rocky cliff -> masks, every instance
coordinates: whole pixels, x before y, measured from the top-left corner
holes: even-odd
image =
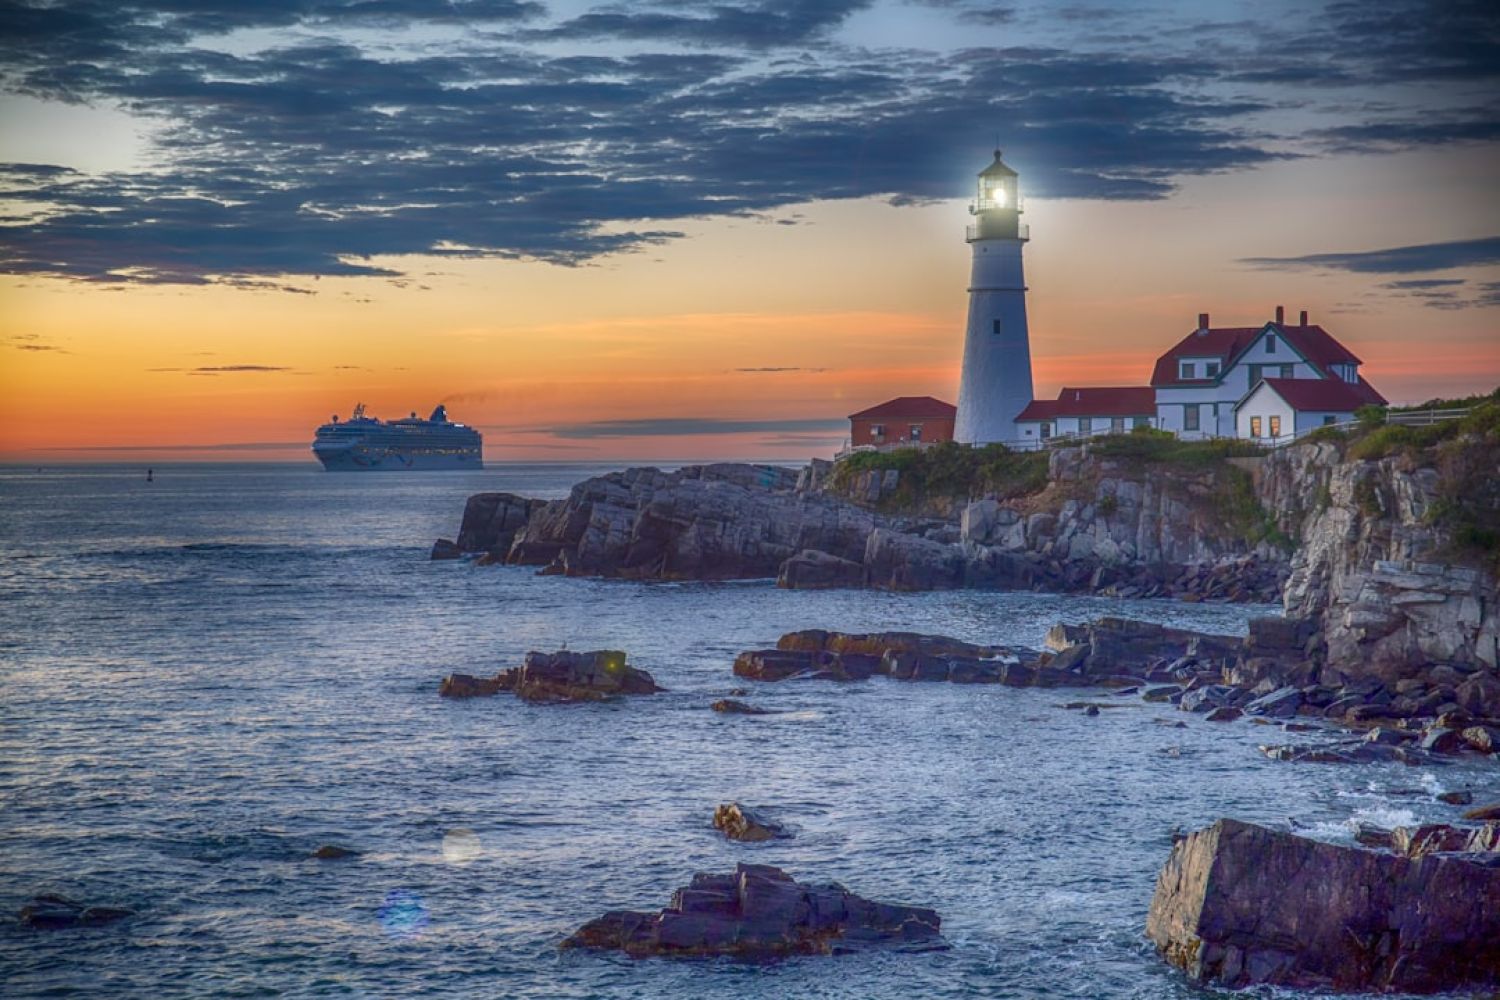
[[[1439,664],[1457,669],[1459,677],[1479,670],[1494,673],[1500,665],[1500,590],[1493,568],[1493,552],[1466,542],[1465,525],[1478,522],[1500,527],[1500,509],[1488,508],[1500,471],[1494,434],[1459,432],[1442,448],[1403,448],[1392,454],[1363,458],[1360,449],[1338,441],[1315,442],[1283,449],[1267,457],[1257,473],[1257,494],[1297,543],[1283,597],[1287,615],[1316,621],[1326,647],[1322,654],[1328,668],[1349,677],[1373,676],[1389,683],[1415,676]],[[1465,518],[1450,517],[1456,491],[1464,491]],[[1471,481],[1474,470],[1482,470],[1478,484]]]

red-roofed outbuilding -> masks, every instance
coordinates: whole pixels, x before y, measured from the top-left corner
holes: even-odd
[[[1064,387],[1056,400],[1035,400],[1015,418],[1023,442],[1048,440],[1052,437],[1122,432],[1136,427],[1151,426],[1155,411],[1155,391],[1149,386],[1136,387]]]
[[[850,415],[852,446],[933,443],[953,440],[956,409],[954,405],[929,396],[899,397]]]

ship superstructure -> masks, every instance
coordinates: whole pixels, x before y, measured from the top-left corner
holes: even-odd
[[[311,450],[329,471],[473,470],[482,468],[482,436],[476,429],[449,420],[444,405],[438,405],[428,419],[419,419],[414,411],[408,418],[386,421],[367,415],[361,402],[347,421],[335,417],[317,430]]]

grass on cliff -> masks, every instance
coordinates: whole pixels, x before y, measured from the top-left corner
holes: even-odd
[[[1047,486],[1048,458],[1046,452],[1019,452],[997,444],[973,449],[953,442],[945,442],[926,449],[906,448],[880,452],[857,452],[840,461],[835,467],[832,482],[835,490],[848,496],[851,492],[856,478],[865,472],[895,470],[900,473],[896,490],[882,497],[880,507],[893,510],[913,510],[934,499],[950,499],[959,503],[982,496],[1010,499],[1039,492]]]

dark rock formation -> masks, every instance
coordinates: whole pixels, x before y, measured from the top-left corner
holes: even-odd
[[[760,715],[775,714],[769,710],[762,709],[734,699],[721,699],[712,703],[711,708],[714,712],[727,714]]]
[[[928,950],[943,947],[938,914],[929,909],[873,902],[855,895],[837,884],[817,885],[801,883],[775,867],[740,864],[732,875],[695,874],[690,885],[676,891],[668,908],[656,912],[614,911],[586,924],[561,943],[564,949],[578,948],[620,950],[632,957],[692,957],[725,956],[754,962],[797,955],[835,954],[879,945]]]
[[[1467,805],[1473,802],[1473,795],[1471,791],[1464,790],[1439,793],[1436,797],[1438,800],[1446,804],[1455,805]]]
[[[317,848],[312,854],[313,858],[321,860],[343,860],[359,856],[359,851],[335,845],[324,844]]]
[[[535,514],[547,505],[544,501],[501,492],[473,494],[467,501],[456,545],[462,553],[489,553],[502,558],[509,552],[515,537]]]
[[[747,651],[735,658],[734,674],[753,680],[776,681],[797,678],[848,681],[864,680],[877,675],[897,680],[1032,686],[1060,686],[1087,683],[1076,674],[1048,667],[1045,654],[1019,647],[982,646],[946,637],[903,632],[860,634],[807,630],[783,635],[775,649]]]
[[[122,908],[87,905],[56,895],[39,895],[21,907],[18,916],[22,925],[36,929],[49,930],[82,927],[94,927],[112,923],[132,915],[134,911]]]
[[[649,673],[627,665],[625,652],[602,650],[589,652],[527,653],[522,666],[502,671],[492,678],[478,678],[463,674],[454,674],[442,679],[440,696],[458,698],[490,696],[503,691],[511,691],[524,700],[535,702],[578,701],[597,701],[621,695],[651,694],[662,690]]]
[[[462,552],[456,543],[447,539],[438,539],[434,543],[430,553],[430,561],[455,560],[461,558]]]
[[[1500,802],[1470,809],[1464,813],[1464,818],[1477,821],[1500,821]]]
[[[732,802],[720,805],[716,808],[713,819],[714,827],[722,831],[728,839],[747,842],[760,842],[789,836],[785,828],[762,813]]]
[[[785,589],[822,589],[857,588],[865,586],[867,579],[865,567],[862,562],[838,557],[818,550],[805,550],[786,560],[779,569],[777,580],[778,586]]]
[[[1177,843],[1160,875],[1147,920],[1147,934],[1167,960],[1194,980],[1232,988],[1263,983],[1299,988],[1425,992],[1500,985],[1500,869],[1479,862],[1484,855],[1429,854],[1416,859],[1317,842],[1225,818]]]

